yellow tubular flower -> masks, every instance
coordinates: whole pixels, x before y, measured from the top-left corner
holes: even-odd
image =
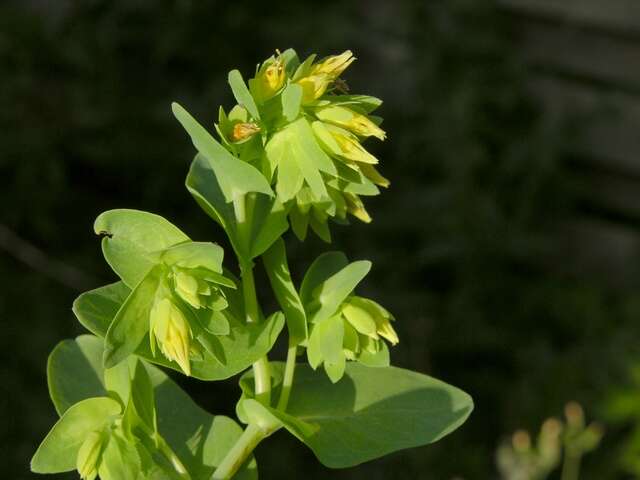
[[[367,312],[375,322],[376,333],[387,340],[393,345],[399,344],[399,339],[397,334],[391,325],[391,321],[394,319],[390,312],[375,301],[365,298],[356,296],[352,296],[349,301],[354,306]]]
[[[189,356],[190,348],[190,341],[192,333],[188,323],[181,310],[167,297],[155,302],[151,310],[150,317],[150,334],[152,337],[152,346],[156,341],[162,352],[167,359],[174,361],[179,365],[186,375],[191,375]]]
[[[78,472],[82,480],[93,480],[97,477],[99,462],[102,450],[103,436],[100,432],[92,432],[87,437],[82,444],[78,452],[76,463]]]
[[[280,57],[278,58],[266,64],[265,63],[256,76],[256,80],[258,83],[258,87],[264,100],[265,100],[271,97],[284,86],[286,78],[286,74],[283,63]]]
[[[254,123],[236,123],[233,127],[231,134],[231,141],[236,142],[242,141],[252,136],[261,131],[260,127]]]
[[[359,197],[355,194],[344,192],[344,196],[347,203],[347,210],[349,213],[365,223],[370,223],[372,220],[370,216],[366,210],[363,203]]]
[[[326,74],[330,76],[334,79],[341,75],[355,59],[351,51],[348,50],[339,55],[330,56],[326,58],[314,65],[311,71],[311,74]]]
[[[373,165],[367,164],[360,164],[359,167],[363,175],[377,185],[386,188],[390,185],[390,181],[386,178],[380,174],[380,173]]]
[[[302,99],[302,103],[305,104],[309,103],[321,97],[327,89],[332,79],[327,74],[318,74],[316,75],[310,75],[302,78],[296,82],[296,83],[302,87],[303,92]]]
[[[332,129],[331,132],[333,137],[340,148],[341,152],[340,155],[346,159],[361,163],[370,164],[378,164],[378,159],[372,155],[359,143],[358,139],[354,137],[347,132],[343,130],[342,133],[338,130]]]
[[[356,112],[348,108],[340,106],[328,106],[316,110],[315,114],[321,120],[344,128],[357,135],[364,137],[374,136],[384,141],[386,137],[386,133],[366,116]]]

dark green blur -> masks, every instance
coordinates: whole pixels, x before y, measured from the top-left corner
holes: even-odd
[[[0,477],[11,479],[29,479],[28,459],[57,417],[47,395],[46,358],[58,341],[84,332],[69,310],[79,292],[114,280],[91,229],[94,218],[106,208],[136,208],[162,214],[196,239],[223,242],[222,232],[197,206],[182,185],[194,149],[169,109],[175,99],[212,129],[219,105],[232,106],[226,72],[238,67],[246,76],[276,48],[325,55],[352,49],[358,58],[345,76],[353,92],[380,96],[385,102],[380,111],[389,139],[370,145],[392,187],[367,203],[374,223],[334,228],[333,248],[315,239],[302,244],[287,234],[296,279],[318,253],[331,248],[343,249],[353,259],[369,258],[375,264],[360,293],[378,300],[396,315],[401,344],[391,352],[394,364],[430,373],[471,393],[477,410],[463,427],[435,446],[399,453],[357,468],[329,472],[297,441],[281,431],[256,450],[262,479],[497,479],[494,452],[502,436],[520,427],[534,429],[547,417],[560,414],[566,401],[578,400],[589,415],[602,420],[610,391],[625,383],[629,367],[639,355],[640,305],[636,281],[618,283],[588,272],[561,245],[562,224],[585,212],[573,183],[571,145],[586,121],[578,117],[551,118],[525,87],[532,73],[523,60],[513,18],[489,2],[473,0],[417,1],[229,2],[115,0],[50,2],[10,1],[0,4],[0,223],[46,254],[31,267],[20,259],[25,247],[9,234],[0,250]],[[617,479],[624,426],[608,425],[602,447],[585,458],[583,479]],[[181,380],[199,404],[213,412],[231,414],[239,392],[235,382],[205,383]],[[272,302],[265,282],[259,292],[266,303]]]

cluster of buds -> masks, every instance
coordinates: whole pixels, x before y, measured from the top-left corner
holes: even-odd
[[[343,376],[347,361],[356,361],[369,366],[387,366],[389,362],[389,351],[384,339],[395,346],[399,341],[398,336],[391,324],[394,318],[387,310],[374,301],[356,295],[352,295],[345,299],[334,314],[326,319],[311,325],[311,332],[307,346],[307,354],[310,364],[314,369],[322,364],[328,376],[333,382],[337,382]]]
[[[287,208],[292,229],[301,240],[305,238],[309,228],[326,241],[331,240],[327,220],[346,223],[348,214],[369,223],[371,219],[360,196],[379,195],[379,187],[388,187],[389,181],[375,168],[379,161],[361,143],[369,137],[385,140],[386,134],[379,126],[381,119],[370,114],[382,103],[376,98],[368,96],[343,94],[345,83],[340,77],[356,58],[348,51],[316,61],[314,54],[301,63],[293,49],[272,56],[257,67],[255,76],[249,80],[247,93],[255,104],[255,110],[240,102],[228,114],[221,108],[216,128],[223,144],[235,155],[259,168],[272,183],[280,200]]]
[[[344,323],[344,334],[343,349],[347,360],[357,360],[363,357],[363,351],[374,356],[387,347],[383,340],[387,340],[391,345],[395,345],[400,341],[391,323],[395,319],[385,308],[372,300],[353,295],[344,301],[340,309],[340,313]]]
[[[149,335],[152,354],[156,355],[156,344],[166,358],[177,363],[185,374],[191,375],[191,358],[201,358],[203,345],[198,340],[194,341],[194,330],[198,331],[207,328],[202,322],[197,320],[202,309],[205,316],[214,316],[219,320],[224,321],[224,317],[218,313],[228,306],[224,292],[220,288],[221,284],[229,286],[220,275],[202,268],[196,269],[187,269],[174,266],[167,270],[165,276],[160,283],[153,301],[149,317]]]

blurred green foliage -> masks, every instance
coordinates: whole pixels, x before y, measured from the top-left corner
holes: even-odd
[[[359,61],[346,78],[355,91],[365,90],[386,100],[381,110],[390,139],[374,150],[393,186],[369,204],[374,223],[336,231],[335,246],[374,261],[374,269],[361,294],[376,297],[395,314],[403,348],[392,357],[395,364],[431,373],[468,391],[477,400],[474,415],[462,429],[433,447],[400,453],[355,469],[330,473],[335,479],[432,478],[495,478],[493,452],[501,434],[522,426],[532,427],[573,397],[593,412],[638,353],[640,299],[631,286],[613,289],[604,278],[564,273],[568,260],[558,248],[558,226],[580,208],[573,195],[566,152],[581,124],[549,118],[525,89],[530,73],[522,61],[512,19],[485,0],[272,2],[105,0],[48,2],[15,0],[0,4],[0,163],[2,223],[50,255],[83,271],[77,288],[88,289],[110,280],[90,227],[97,213],[112,207],[140,208],[166,216],[196,239],[222,240],[221,232],[196,208],[182,184],[193,149],[170,114],[170,102],[176,99],[212,128],[216,104],[231,105],[225,73],[235,67],[247,74],[276,48],[295,47],[300,53],[354,51]],[[0,399],[4,478],[29,478],[27,460],[56,416],[46,392],[45,357],[57,342],[82,332],[69,309],[78,292],[17,260],[11,242],[4,242],[0,260],[0,356]],[[265,478],[288,478],[304,466],[308,479],[324,479],[329,475],[300,444],[283,434],[256,451]],[[197,401],[211,411],[231,414],[239,391],[235,386],[189,381],[187,387]],[[584,479],[615,478],[619,461],[614,452],[625,426],[604,438],[603,447],[585,460]],[[323,243],[310,239],[292,252],[292,272],[298,276]]]

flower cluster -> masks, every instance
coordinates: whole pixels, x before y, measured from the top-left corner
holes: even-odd
[[[347,361],[355,361],[371,366],[387,366],[389,362],[389,351],[384,339],[395,346],[399,341],[397,334],[391,324],[394,318],[386,309],[372,300],[354,295],[350,295],[339,307],[333,315],[326,319],[312,325],[307,352],[309,363],[314,369],[322,364],[331,381],[336,382],[341,379],[344,373]]]
[[[202,341],[193,343],[194,330],[208,329],[211,333],[220,334],[220,328],[212,329],[207,325],[213,322],[226,324],[226,331],[229,327],[226,318],[220,312],[228,306],[224,292],[220,289],[220,285],[231,286],[220,274],[201,267],[197,269],[188,269],[172,266],[166,270],[156,292],[149,315],[149,326],[151,351],[155,355],[157,344],[165,357],[170,360],[175,361],[186,374],[191,375],[190,358],[202,358]],[[203,317],[193,311],[202,309],[211,321],[204,325],[198,319]]]
[[[216,127],[224,145],[235,155],[259,168],[274,186],[279,199],[287,207],[291,228],[301,240],[305,238],[309,227],[324,240],[331,241],[327,219],[345,223],[349,213],[365,223],[371,220],[360,196],[377,195],[380,187],[388,187],[389,181],[375,168],[379,160],[361,144],[371,136],[384,141],[386,134],[380,127],[381,118],[370,115],[382,102],[371,96],[346,94],[347,86],[340,76],[355,59],[350,51],[316,61],[315,54],[300,62],[294,50],[288,50],[271,57],[258,66],[255,76],[248,81],[248,89],[242,84],[233,91],[245,89],[245,95],[235,95],[239,103],[227,113],[221,108]]]

